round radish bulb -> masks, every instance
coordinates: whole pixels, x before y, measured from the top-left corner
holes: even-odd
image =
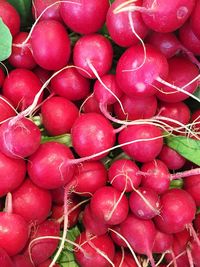
[[[159,197],[157,193],[151,189],[143,187],[140,187],[137,192],[133,191],[130,195],[129,200],[129,205],[131,210],[136,217],[147,220],[151,219],[157,215],[159,214],[160,205],[160,201]],[[140,192],[140,196],[139,194]]]
[[[129,126],[120,132],[118,139],[119,143],[122,145],[122,149],[130,156],[135,160],[141,162],[147,162],[152,160],[156,158],[160,152],[162,148],[163,144],[162,132],[159,128],[153,125],[143,124],[139,125],[137,125]],[[123,145],[123,144],[127,143],[128,142],[131,144]]]
[[[13,117],[17,114],[16,113],[14,109],[8,100],[4,97],[0,95],[0,122],[2,122],[7,119],[11,117]]]
[[[72,143],[75,150],[79,156],[84,157],[91,156],[91,158],[96,160],[102,158],[109,153],[103,153],[95,157],[93,157],[94,154],[99,153],[105,150],[110,149],[114,145],[115,139],[115,135],[114,130],[111,123],[102,115],[95,113],[86,113],[88,114],[83,114],[77,119],[73,125],[71,132]]]
[[[157,254],[161,253],[160,254],[165,252],[171,250],[173,242],[173,235],[171,234],[167,234],[162,232],[158,230],[156,230],[156,234],[153,247],[152,252],[155,253],[159,253]]]
[[[74,188],[74,192],[81,195],[82,196],[89,197],[95,193],[97,189],[101,188],[101,187],[106,185],[107,179],[107,171],[104,165],[99,161],[94,161],[90,162],[84,162],[77,165],[76,165],[73,179],[75,184]]]
[[[115,254],[114,260],[113,263],[115,267],[136,267],[138,266],[135,261],[131,253],[130,253],[126,251],[124,251],[124,256],[121,251],[117,251]]]
[[[63,20],[66,25],[73,31],[82,34],[89,34],[94,33],[100,30],[103,25],[105,21],[107,12],[109,7],[109,1],[107,0],[103,0],[99,1],[95,0],[71,0],[73,1],[68,1],[61,3],[60,8],[60,13]]]
[[[69,68],[64,70],[55,76],[51,81],[51,91],[56,94],[63,97],[67,98],[69,100],[73,101],[80,100],[88,96],[89,95],[90,85],[90,81],[84,77],[79,73],[77,69],[73,68]]]
[[[52,19],[60,21],[62,21],[62,19],[60,13],[60,3],[56,0],[47,0],[49,1],[43,0],[34,0],[33,2],[33,6],[32,10],[33,16],[35,19],[35,20],[43,13],[41,17],[40,16],[40,20],[45,20]],[[49,7],[50,6],[52,7]]]
[[[2,153],[0,153],[0,182],[1,180],[0,187],[0,196],[4,196],[9,192],[11,192],[17,188],[23,181],[25,177],[26,171],[26,165],[24,160],[22,159],[14,159],[6,156]]]
[[[194,201],[190,194],[185,191],[184,190],[175,188],[176,189],[171,189],[167,191],[160,197],[161,209],[160,215],[155,217],[154,220],[157,228],[161,231],[168,234],[182,232],[185,228],[185,227],[190,225],[195,217],[196,210],[196,206]]]
[[[112,63],[113,55],[113,51],[112,46],[109,40],[104,37],[103,35],[97,34],[88,34],[90,35],[85,35],[79,38],[79,39],[76,43],[73,52],[73,58],[75,66],[76,66],[83,69],[89,73],[87,75],[87,73],[83,71],[78,69],[78,70],[84,77],[88,78],[93,79],[97,78],[96,75],[92,69],[93,69],[93,67],[100,77],[101,76],[105,75],[110,70]]]
[[[79,114],[78,109],[74,103],[70,101],[63,97],[55,96],[48,99],[43,103],[41,107],[41,111],[42,121],[45,128],[49,134],[53,136],[60,135],[67,133],[69,133],[75,121]]]
[[[98,252],[98,250],[100,251],[112,262],[114,258],[115,252],[115,250],[113,242],[109,236],[107,235],[95,236],[92,238],[89,236],[84,232],[77,237],[77,238],[75,242],[76,243],[84,250],[85,254],[79,249],[75,247],[74,254],[76,260],[78,264],[82,267],[92,267],[96,266],[101,267],[109,267],[110,265],[109,261]]]
[[[197,207],[200,206],[200,196],[199,192],[200,188],[200,175],[192,175],[194,176],[185,177],[184,180],[184,188],[183,186],[184,190],[185,190],[190,194],[195,201]]]
[[[197,37],[194,33],[191,26],[191,23],[187,21],[179,30],[179,38],[182,44],[185,47],[195,55],[200,55],[200,35],[198,39]]]
[[[130,97],[126,95],[123,95],[120,99],[120,101],[122,105],[125,112],[126,113],[123,112],[119,103],[120,102],[116,102],[114,105],[114,111],[117,117],[122,120],[128,120],[147,119],[152,117],[156,114],[157,106],[157,100],[155,96],[155,95],[147,97]]]
[[[67,65],[70,55],[70,40],[67,32],[63,25],[59,22],[55,20],[42,20],[37,23],[33,30],[30,41],[32,49],[33,56],[37,64],[43,68],[49,70],[58,70]]]
[[[26,256],[22,254],[21,255],[19,254],[13,257],[12,258],[13,264],[14,262],[14,267],[34,267],[34,266],[30,259]]]
[[[30,45],[30,41],[28,40],[25,45],[21,45],[26,39],[28,35],[28,33],[26,32],[20,32],[14,37],[13,41],[12,52],[9,58],[8,59],[9,62],[13,67],[18,68],[33,69],[37,65],[32,55]]]
[[[30,255],[33,262],[36,266],[40,264],[48,259],[52,256],[56,249],[59,243],[59,239],[51,239],[51,236],[55,237],[59,237],[60,235],[60,228],[59,224],[53,221],[48,220],[39,225],[38,226],[36,230],[35,228],[31,234],[31,236],[29,242],[30,251]],[[49,238],[37,240],[34,241],[33,240],[42,237],[47,237],[45,236],[50,236]],[[25,255],[29,255],[29,249],[25,250]],[[30,243],[32,240],[32,244],[30,244]]]
[[[179,40],[178,40],[176,36],[173,32],[165,33],[161,33],[152,31],[150,35],[146,38],[146,42],[150,44],[156,48],[165,55],[166,58],[170,58],[176,55],[179,51],[181,49]]]
[[[128,214],[128,201],[125,195],[124,195],[119,191],[112,187],[108,186],[104,186],[97,190],[94,194],[91,200],[90,205],[91,211],[93,216],[101,222],[105,224],[115,225],[119,224],[125,220]]]
[[[0,212],[0,247],[4,249],[9,254],[7,255],[12,256],[16,255],[22,251],[26,244],[28,240],[29,234],[28,224],[20,215],[12,213],[6,212]]]
[[[196,65],[192,63],[189,59],[183,57],[177,56],[172,58],[168,60],[169,66],[169,73],[168,77],[166,81],[171,84],[179,87],[179,88],[184,86],[188,83],[190,82],[199,75],[199,71]],[[156,96],[160,99],[166,102],[170,102],[173,103],[182,101],[190,97],[185,93],[169,87],[168,86],[163,84],[162,89],[162,91],[157,91]],[[198,84],[197,80],[184,88],[184,90],[192,94],[197,88]]]
[[[146,52],[145,54],[143,46],[139,44],[140,45],[135,45],[127,49],[122,55],[119,60],[117,64],[116,73],[116,78],[119,85],[124,92],[126,94],[131,97],[137,96],[140,97],[146,97],[154,95],[156,92],[156,87],[158,84],[156,80],[160,77],[164,79],[168,74],[168,64],[166,59],[164,55],[152,46],[148,44],[149,45],[145,44]]]
[[[58,188],[67,184],[72,179],[74,171],[74,165],[69,165],[70,161],[74,158],[72,153],[70,149],[66,145],[55,142],[46,142],[48,143],[41,144],[37,151],[30,157],[28,163],[27,168],[30,179],[37,185],[42,188],[47,189],[53,189]]]
[[[0,128],[0,151],[9,157],[14,158],[25,158],[33,154],[38,148],[40,144],[41,138],[41,133],[38,127],[30,120],[26,118],[21,118],[23,119],[17,119],[16,121],[12,120],[12,119],[3,123]]]
[[[128,12],[123,12],[115,14],[114,11],[120,4],[126,3],[126,1],[124,0],[115,0],[111,5],[107,13],[106,24],[109,33],[113,41],[118,45],[122,47],[128,47],[133,45],[139,43],[139,38],[144,39],[148,32],[148,28],[147,27],[144,23],[142,19],[141,14],[140,12],[131,12],[130,16],[134,26],[134,29],[131,28],[131,25],[129,20],[129,16]],[[131,6],[141,6],[142,4],[142,0],[138,0],[132,3],[131,2]]]
[[[11,4],[6,1],[0,1],[0,17],[4,23],[9,29],[13,37],[14,36],[20,31],[20,18],[19,14],[15,8]]]
[[[186,159],[179,154],[177,152],[166,145],[163,145],[163,147],[159,155],[158,156],[159,159],[166,165],[168,169],[172,170],[176,170],[180,169],[185,165],[186,161]]]
[[[21,68],[12,70],[6,78],[4,82],[2,92],[4,96],[10,100],[14,107],[18,109],[18,110],[22,110],[26,109],[29,105],[31,105],[36,95],[40,89],[42,85],[41,81],[39,79],[32,71],[25,69],[19,69]],[[41,96],[39,100],[41,103],[42,97],[42,93]]]
[[[95,94],[92,94],[84,100],[84,105],[83,103],[82,109],[83,113],[97,113],[102,114],[101,110],[100,109],[99,103],[94,95]]]
[[[200,39],[200,19],[199,15],[200,9],[200,2],[198,1],[196,1],[196,4],[190,18],[192,30],[197,37],[198,38]]]
[[[152,161],[144,163],[141,168],[142,174],[142,183],[141,181],[142,186],[149,188],[150,188],[159,194],[161,194],[168,190],[170,185],[170,174],[168,169],[164,162],[163,162],[160,160],[157,159]]]
[[[146,12],[142,12],[142,17],[146,25],[151,29],[157,32],[171,32],[176,30],[182,26],[189,17],[190,16],[195,4],[195,0],[175,0],[169,3],[164,0],[157,0],[156,2],[153,0],[144,0],[143,3],[143,7],[146,8]]]
[[[6,251],[2,248],[0,248],[0,266],[5,267],[15,267],[15,266],[12,260],[8,255]]]
[[[13,212],[22,216],[29,224],[32,223],[36,223],[38,224],[44,221],[45,221],[49,214],[51,209],[52,199],[50,192],[39,187],[32,183],[31,179],[26,179],[23,183],[18,189],[14,191],[12,195],[13,201]]]
[[[122,192],[123,191],[129,192],[133,191],[134,188],[138,188],[139,185],[141,181],[141,175],[138,174],[139,170],[139,168],[136,164],[136,163],[128,159],[118,159],[113,162],[110,167],[108,171],[108,179],[112,186],[118,190]]]

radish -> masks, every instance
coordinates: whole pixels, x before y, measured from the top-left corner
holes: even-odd
[[[9,58],[8,59],[9,62],[13,67],[18,68],[33,69],[37,65],[32,55],[31,51],[30,42],[28,41],[25,46],[21,47],[21,45],[26,39],[28,35],[28,33],[26,32],[20,32],[13,38],[12,52]]]
[[[196,1],[196,4],[190,18],[192,30],[197,37],[198,38],[200,38],[200,29],[199,25],[200,21],[199,14],[200,9],[200,5],[199,1]]]
[[[109,267],[114,258],[115,252],[114,244],[113,243],[111,239],[108,235],[94,236],[89,236],[84,232],[82,232],[77,238],[75,242],[81,247],[77,249],[74,252],[75,258],[78,263],[81,267],[92,267],[96,266],[101,267]],[[113,263],[112,266],[114,266]],[[81,248],[82,250],[79,249]]]
[[[55,189],[51,190],[50,190],[52,197],[52,202],[58,205],[63,205],[64,199],[64,187],[62,186],[63,187],[59,187]]]
[[[115,267],[137,267],[135,260],[134,260],[132,255],[128,252],[127,251],[123,251],[123,252],[118,251],[115,253],[115,257],[113,262]]]
[[[73,58],[75,66],[76,66],[83,69],[88,72],[88,74],[78,69],[78,70],[83,76],[87,78],[94,79],[96,78],[96,74],[95,74],[93,69],[96,69],[95,70],[99,76],[102,76],[109,72],[110,69],[112,64],[113,54],[113,49],[111,44],[110,41],[103,36],[99,34],[90,34],[80,37],[79,39],[76,43],[73,52]],[[71,13],[71,8],[70,11]]]
[[[55,20],[43,20],[39,22],[35,26],[31,35],[30,41],[32,49],[33,56],[37,64],[43,68],[49,70],[58,70],[67,65],[70,55],[70,40],[67,32],[63,25],[59,22]],[[55,44],[51,47],[52,42]],[[46,33],[44,36],[44,32]]]
[[[3,84],[5,79],[5,74],[2,68],[0,66],[0,86],[1,88]]]
[[[183,186],[184,190],[188,192],[191,195],[195,202],[197,207],[200,206],[200,198],[199,194],[200,184],[200,173],[199,175],[195,175],[184,178],[184,182]]]
[[[172,234],[167,234],[160,231],[156,229],[156,234],[152,251],[154,253],[164,253],[171,250],[173,242],[173,238],[174,238]]]
[[[17,255],[13,257],[12,256],[12,260],[13,262],[15,267],[34,267],[34,266],[28,257],[22,254],[19,254]]]
[[[90,205],[92,215],[101,222],[105,224],[114,225],[115,225],[119,224],[125,220],[128,214],[128,201],[125,195],[114,188],[110,186],[105,186],[100,188],[94,193],[94,194],[91,200]]]
[[[109,149],[114,145],[115,139],[115,135],[114,130],[110,122],[101,115],[96,113],[86,113],[88,114],[83,114],[77,119],[73,125],[71,132],[72,143],[75,150],[78,155],[82,157],[91,156],[91,159],[99,159],[104,157],[107,153],[103,153],[97,157],[92,157],[93,154]]]
[[[44,262],[36,266],[39,267],[49,267],[51,263],[51,259],[49,259]],[[53,265],[53,267],[60,267],[60,265],[56,263],[56,264]]]
[[[40,16],[40,20],[45,20],[52,19],[60,21],[62,21],[62,19],[60,13],[60,3],[56,0],[47,0],[49,1],[41,0],[34,0],[33,3],[32,11],[34,19],[36,20],[41,14],[42,13],[43,13],[41,17]]]
[[[130,156],[135,160],[141,162],[147,162],[152,160],[156,158],[160,152],[162,148],[163,144],[162,132],[159,128],[153,125],[142,124],[140,125],[135,125],[129,126],[120,132],[118,139],[119,143],[121,144],[128,143],[127,145],[123,145],[122,149]]]
[[[0,153],[0,181],[1,179],[0,188],[0,196],[4,196],[9,192],[11,192],[17,188],[23,181],[25,177],[26,171],[26,164],[24,160],[22,159],[14,159],[6,156],[2,153]]]
[[[190,194],[185,191],[181,189],[171,189],[167,191],[160,197],[161,205],[161,209],[160,216],[156,216],[154,219],[156,226],[160,230],[165,233],[171,234],[172,233],[177,233],[182,231],[187,227],[192,230],[192,222],[195,217],[196,210],[196,206],[194,201]]]
[[[69,100],[74,101],[82,99],[88,96],[89,94],[90,84],[89,80],[84,77],[80,74],[76,68],[69,68],[64,70],[54,77],[51,81],[51,91],[58,95],[66,98]]]
[[[118,159],[113,162],[110,167],[108,171],[108,179],[113,187],[122,192],[124,191],[129,192],[133,191],[133,188],[137,188],[140,184],[142,176],[138,174],[139,170],[139,168],[134,161],[127,159]]]
[[[14,36],[20,31],[20,18],[19,14],[15,8],[8,2],[6,1],[0,1],[0,17],[9,29],[13,37]]]
[[[168,74],[168,64],[166,59],[164,55],[152,46],[146,43],[145,48],[145,52],[142,45],[135,45],[127,49],[122,55],[119,60],[117,64],[116,73],[116,78],[119,85],[125,94],[131,97],[137,96],[142,97],[146,97],[154,95],[156,92],[156,88],[157,84],[156,80],[160,77],[164,80]]]
[[[13,262],[9,256],[8,255],[6,251],[2,248],[0,248],[0,266],[7,267],[15,267]]]
[[[200,253],[200,247],[197,243],[197,242],[193,240],[190,245],[191,249],[191,254],[193,262],[195,266],[195,267],[199,267],[200,265],[200,261],[199,257]]]
[[[117,225],[112,226],[112,228],[109,228],[110,234],[111,237],[114,242],[117,246],[124,247],[126,248],[127,246],[126,242],[120,237],[122,236],[121,229],[121,224]]]
[[[82,112],[85,113],[97,113],[101,114],[102,113],[100,109],[98,100],[96,98],[93,93],[87,97],[84,101],[82,105]],[[109,106],[109,107],[106,108],[108,109],[113,106]]]
[[[71,180],[73,176],[74,170],[74,166],[68,163],[74,158],[72,153],[68,147],[62,144],[55,142],[48,142],[40,145],[37,150],[29,159],[27,167],[28,173],[31,180],[38,186],[45,189],[54,189],[63,186]]]
[[[150,220],[143,220],[138,218],[134,215],[130,213],[124,222],[122,222],[120,227],[121,227],[122,234],[124,237],[128,242],[136,253],[143,254],[147,255],[151,263],[152,267],[156,267],[152,256],[152,251],[155,238],[156,234],[156,230],[154,225],[152,221]]]
[[[14,117],[13,121],[12,119],[3,123],[0,128],[0,151],[9,157],[14,158],[24,158],[29,156],[35,152],[38,148],[40,144],[41,138],[41,134],[39,128],[30,120],[26,118],[21,118],[20,120],[18,117],[16,122]]]
[[[72,0],[70,1],[62,2],[60,6],[60,13],[62,18],[64,22],[69,28],[78,33],[83,34],[89,34],[94,33],[100,30],[104,23],[106,18],[107,11],[109,7],[109,1],[107,0],[101,0],[101,2],[100,2],[96,0]]]
[[[54,96],[44,102],[41,107],[41,111],[42,121],[45,128],[49,134],[53,136],[58,135],[63,135],[61,134],[69,133],[75,121],[79,114],[78,113],[78,109],[73,102],[70,101],[63,97],[55,96]]]
[[[9,99],[9,100],[13,105],[16,108],[21,111],[22,110],[26,109],[33,101],[35,96],[38,92],[40,89],[42,85],[38,77],[31,71],[30,70],[17,68],[17,69],[12,70],[6,78],[4,82],[2,92],[5,97]],[[41,101],[42,97],[42,93],[39,100]]]
[[[43,189],[38,187],[39,186],[34,185],[30,179],[26,179],[23,183],[18,189],[13,192],[13,212],[22,216],[29,224],[32,223],[36,223],[38,224],[46,220],[48,216],[50,213],[52,201],[51,195],[49,191]]]

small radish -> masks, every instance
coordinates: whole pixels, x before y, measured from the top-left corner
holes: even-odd
[[[100,30],[104,23],[106,18],[107,11],[109,7],[109,1],[107,0],[101,0],[101,2],[96,0],[73,0],[69,1],[63,1],[60,6],[60,13],[62,18],[64,22],[67,26],[68,27],[74,31],[81,34],[89,34],[94,33]]]
[[[102,35],[98,34],[88,34],[90,35],[85,35],[79,38],[79,39],[76,43],[73,52],[73,58],[75,66],[76,66],[83,69],[88,72],[88,74],[80,70],[81,71],[78,70],[83,76],[87,78],[94,79],[96,78],[96,74],[94,73],[94,69],[100,77],[104,75],[109,72],[110,69],[112,64],[113,54],[113,50],[112,46],[110,42],[107,38]]]
[[[40,19],[41,20],[53,19],[55,20],[62,21],[62,19],[60,13],[60,3],[56,0],[47,0],[49,1],[43,0],[34,0],[32,9],[33,17],[36,19],[43,13]]]
[[[115,267],[137,267],[135,260],[134,260],[132,255],[129,252],[125,251],[124,250],[124,255],[122,252],[118,251],[115,253],[115,257],[113,262]]]
[[[185,190],[191,195],[195,202],[197,207],[200,206],[200,197],[199,193],[200,187],[200,173],[199,175],[195,175],[187,177],[184,178],[184,187],[183,185],[184,190]]]
[[[90,95],[85,99],[83,103],[82,108],[83,113],[97,113],[101,114],[102,113],[99,106],[99,102],[98,101],[94,95],[95,94],[92,94]],[[108,107],[107,108],[108,110]]]
[[[132,144],[123,145],[122,148],[125,152],[135,160],[141,162],[147,162],[152,160],[156,158],[160,152],[162,148],[163,144],[162,132],[161,131],[158,127],[153,125],[141,124],[142,125],[137,125],[129,126],[120,132],[118,139],[119,143],[122,144],[126,143],[125,144],[130,142]]]
[[[115,225],[119,224],[125,220],[128,214],[128,201],[125,195],[124,196],[121,192],[114,188],[110,186],[104,186],[97,190],[94,194],[91,200],[90,205],[92,215],[101,222],[105,224]]]
[[[10,120],[3,123],[0,128],[0,151],[9,157],[14,158],[24,158],[29,156],[35,152],[38,148],[40,144],[41,138],[41,134],[39,128],[30,120],[26,118],[22,118],[15,121],[15,118]]]
[[[167,234],[162,232],[158,230],[156,230],[156,234],[153,247],[152,252],[155,253],[159,254],[160,253],[162,254],[163,253],[171,250],[173,242],[173,235],[171,234]]]
[[[101,267],[109,267],[111,262],[113,261],[115,253],[115,250],[113,242],[109,236],[108,235],[94,236],[87,236],[87,233],[83,232],[77,238],[75,242],[81,247],[76,248],[74,252],[75,258],[78,263],[81,267],[92,267],[96,266]],[[79,249],[82,248],[82,250]]]
[[[30,40],[33,56],[37,64],[43,68],[49,70],[58,70],[67,65],[70,55],[71,48],[70,47],[70,40],[67,32],[63,25],[59,22],[55,20],[42,20],[37,23],[32,32]],[[46,33],[44,36],[44,32]]]
[[[41,111],[42,121],[45,128],[49,134],[53,136],[60,135],[67,133],[69,133],[73,125],[73,124],[78,116],[78,109],[74,103],[70,101],[63,97],[55,96],[53,96],[45,101],[42,105],[41,107]]]

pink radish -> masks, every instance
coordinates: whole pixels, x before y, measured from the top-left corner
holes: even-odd
[[[40,19],[41,20],[53,19],[55,20],[62,21],[62,19],[60,13],[60,3],[56,0],[47,0],[49,1],[43,0],[34,0],[32,9],[33,17],[36,19],[43,13]]]
[[[15,110],[10,103],[5,97],[1,96],[0,97],[0,122],[2,122],[7,119],[15,116],[16,115],[16,111]]]
[[[113,262],[115,267],[137,267],[135,260],[134,260],[132,255],[129,252],[125,251],[124,250],[124,255],[122,252],[118,251],[115,253],[115,257]]]
[[[167,234],[162,232],[158,230],[156,230],[156,234],[154,242],[153,249],[152,248],[153,253],[164,253],[171,250],[173,242],[173,235],[171,234]]]

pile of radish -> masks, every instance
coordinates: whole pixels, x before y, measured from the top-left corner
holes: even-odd
[[[78,267],[200,267],[200,106],[199,75],[200,63],[200,0],[113,0],[22,0],[17,3],[30,3],[32,20],[31,24],[22,25],[23,13],[16,6],[16,1],[0,0],[0,39],[3,29],[12,40],[10,54],[3,59],[3,50],[9,44],[0,42],[0,139],[0,266],[5,267]]]

